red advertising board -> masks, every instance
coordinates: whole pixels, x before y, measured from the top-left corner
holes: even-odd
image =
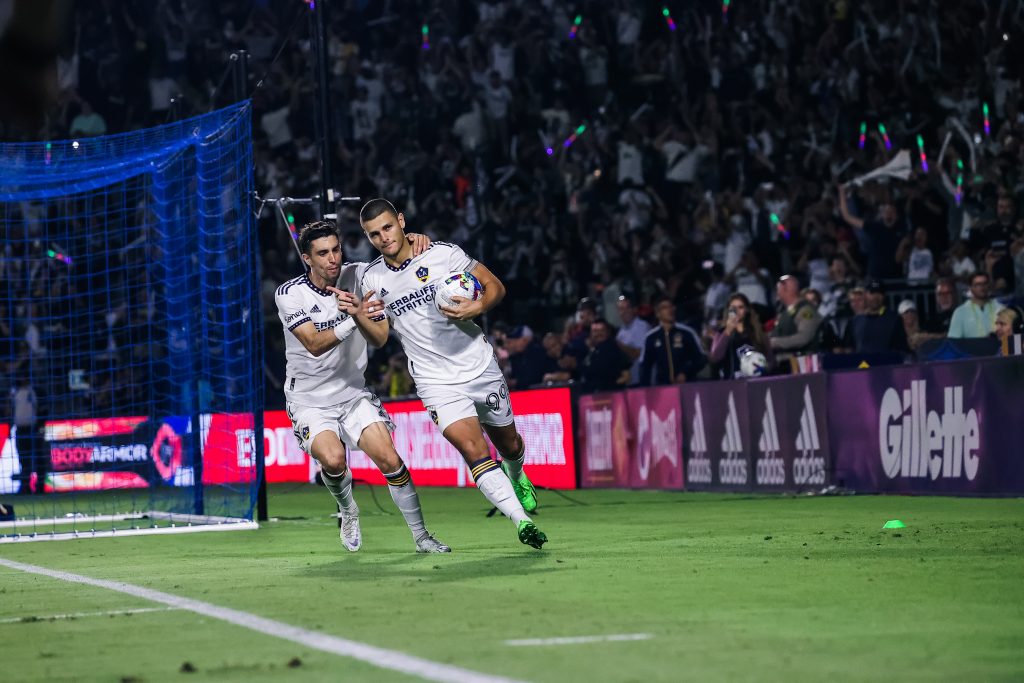
[[[50,447],[52,486],[57,491],[192,484],[193,478],[190,422],[186,417],[152,421],[144,417],[117,417],[97,419],[51,421],[46,424],[46,438]],[[568,388],[513,392],[511,398],[518,428],[525,440],[528,471],[532,481],[539,486],[562,489],[575,488],[575,460],[570,396]],[[385,404],[397,426],[394,436],[396,448],[412,471],[417,485],[466,486],[473,483],[461,456],[443,437],[418,401],[398,401]],[[200,440],[203,456],[203,484],[233,484],[251,482],[255,477],[253,416],[249,414],[207,414],[200,416]],[[317,470],[314,462],[300,449],[285,411],[266,411],[263,432],[267,482],[309,482]],[[383,484],[383,477],[365,454],[357,451],[349,454],[349,464],[356,479]],[[18,460],[11,441],[10,445],[8,461]],[[7,432],[5,424],[0,427],[0,443]]]
[[[581,396],[579,400],[581,455],[580,485],[584,488],[627,488],[630,484],[630,462],[631,458],[629,417],[625,392]]]
[[[560,489],[576,488],[575,460],[570,392],[565,388],[511,392],[511,399],[517,427],[526,443],[526,467],[531,480],[535,485]],[[394,437],[396,448],[412,472],[416,484],[424,486],[467,486],[474,484],[461,456],[446,440],[424,410],[420,401],[385,402],[385,406],[396,424]],[[361,452],[352,452],[348,462],[355,478],[383,485],[383,477],[367,456]]]

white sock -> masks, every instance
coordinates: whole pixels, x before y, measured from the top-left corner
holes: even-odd
[[[321,475],[326,487],[343,511],[358,513],[358,507],[355,502],[352,493],[352,477],[350,471],[346,468],[345,472],[341,475],[332,475],[321,469]]]
[[[509,456],[502,455],[502,461],[505,465],[510,479],[517,480],[522,473],[525,460],[525,443],[522,441],[522,447],[516,455]]]
[[[393,500],[405,519],[413,536],[414,540],[418,541],[428,535],[425,526],[417,491],[404,463],[396,472],[383,474],[388,483],[388,490]]]
[[[517,526],[522,521],[530,521],[529,517],[525,512],[516,495],[509,479],[501,469],[493,469],[480,475],[476,482],[478,488],[485,497],[504,515],[512,520]]]

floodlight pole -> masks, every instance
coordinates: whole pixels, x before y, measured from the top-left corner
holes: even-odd
[[[326,28],[326,0],[312,0],[310,3],[312,11],[311,22],[311,34],[314,58],[318,80],[317,95],[318,104],[316,121],[319,134],[319,142],[321,162],[320,184],[321,190],[319,201],[322,217],[326,217],[329,213],[333,213],[334,195],[332,180],[332,156],[333,152],[328,61],[328,50]]]

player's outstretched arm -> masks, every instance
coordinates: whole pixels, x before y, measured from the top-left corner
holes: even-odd
[[[360,332],[369,343],[377,347],[383,346],[387,341],[389,330],[389,325],[384,309],[384,303],[376,298],[373,290],[368,291],[361,299],[354,294],[328,286],[328,290],[337,296],[340,310],[349,314]]]
[[[486,266],[478,262],[471,272],[481,284],[482,290],[481,297],[474,302],[462,297],[451,297],[456,304],[454,307],[440,306],[439,310],[449,319],[462,321],[471,320],[494,308],[503,300],[506,290],[502,282]]]

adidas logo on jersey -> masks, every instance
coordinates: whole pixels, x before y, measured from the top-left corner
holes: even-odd
[[[767,389],[765,399],[765,411],[761,421],[761,434],[758,441],[758,449],[763,456],[757,459],[755,470],[756,483],[760,485],[785,485],[785,460],[779,456],[780,446],[774,404],[770,389]]]
[[[795,484],[825,484],[825,458],[817,454],[820,448],[820,443],[817,425],[817,421],[809,386],[805,386],[803,397],[803,408],[800,420],[800,427],[795,444],[800,456],[793,461],[793,476]]]
[[[712,484],[712,471],[711,462],[708,456],[708,449],[700,396],[696,395],[694,401],[693,416],[690,443],[690,458],[686,466],[686,477],[690,483]]]
[[[719,462],[719,480],[721,484],[742,485],[747,483],[748,476],[747,461],[742,456],[744,450],[733,392],[730,391],[728,398],[728,410],[725,423],[725,431],[721,443],[721,448],[724,456]]]
[[[321,310],[317,304],[315,304],[311,307],[310,312],[313,313],[319,313],[322,311]]]
[[[388,292],[384,287],[381,287],[378,293],[381,297],[385,296],[389,293]]]

